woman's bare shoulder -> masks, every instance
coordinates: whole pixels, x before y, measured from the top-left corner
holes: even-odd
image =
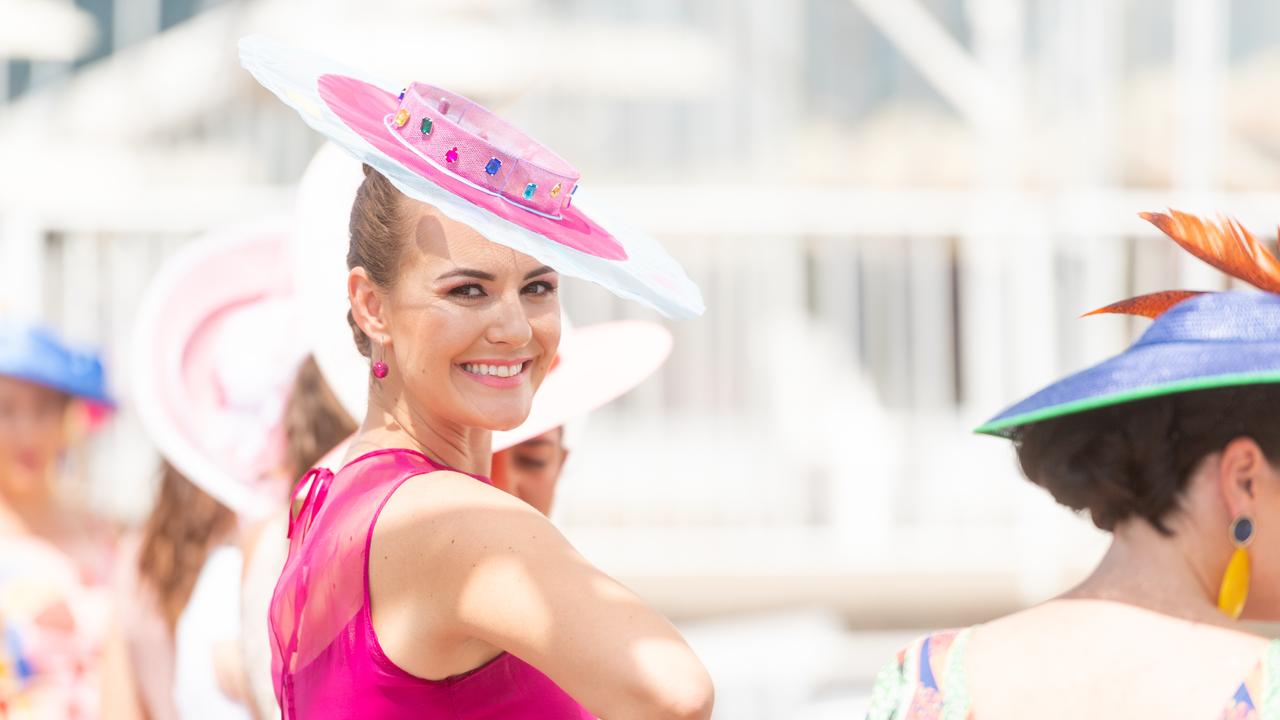
[[[1136,636],[1155,636],[1168,638],[1174,642],[1199,641],[1212,644],[1220,643],[1230,647],[1263,648],[1268,639],[1223,619],[1221,623],[1193,621],[1120,601],[1086,598],[1060,598],[984,623],[975,631],[975,646],[997,642],[1022,642],[1051,643],[1059,647],[1080,643],[1096,646],[1110,638],[1123,643]]]
[[[1118,716],[1170,717],[1166,706],[1184,705],[1211,711],[1222,706],[1263,656],[1268,639],[1227,625],[1193,621],[1122,602],[1094,599],[1058,599],[977,626],[968,646],[966,676],[973,699],[992,717],[1009,717],[1000,707],[1015,708],[1049,693],[1060,706],[1052,717],[1085,717]],[[1125,708],[1143,710],[1135,714],[1112,713]]]
[[[408,478],[388,499],[375,526],[375,542],[389,552],[405,552],[419,558],[471,560],[506,541],[519,541],[524,546],[541,535],[558,534],[543,515],[521,500],[463,473],[451,471],[437,471]]]
[[[383,510],[383,516],[389,518],[405,517],[416,520],[429,519],[434,521],[465,520],[468,512],[489,510],[515,512],[535,512],[527,504],[481,480],[461,472],[449,470],[439,470],[413,476],[405,480],[388,499]]]

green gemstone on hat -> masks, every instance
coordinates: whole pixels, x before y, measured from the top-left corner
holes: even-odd
[[[524,189],[523,194],[524,199],[531,200],[536,192],[537,186],[535,183],[528,183]]]
[[[426,135],[430,134],[433,128],[433,121],[428,117],[424,117],[421,124],[421,130],[422,134]]]

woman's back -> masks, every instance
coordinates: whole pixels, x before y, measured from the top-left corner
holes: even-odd
[[[1198,719],[1273,717],[1280,712],[1280,643],[1213,624],[1191,622],[1114,601],[1060,599],[974,628],[932,634],[912,644],[880,674],[869,719],[920,720],[952,717],[958,720],[1004,720],[1014,718],[1096,718],[1100,720],[1126,720],[1149,717]]]

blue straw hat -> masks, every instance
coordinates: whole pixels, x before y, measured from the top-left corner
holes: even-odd
[[[0,374],[45,386],[95,404],[111,407],[115,404],[107,393],[102,363],[97,355],[71,348],[49,329],[36,325],[9,320],[0,320]]]
[[[1280,295],[1253,291],[1231,291],[1200,294],[1182,301],[1160,314],[1140,339],[1119,355],[1054,383],[998,414],[975,432],[1010,438],[1030,424],[1142,399],[1206,389],[1280,382]]]

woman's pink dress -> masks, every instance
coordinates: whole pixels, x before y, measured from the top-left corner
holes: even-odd
[[[311,470],[309,492],[290,530],[289,556],[273,596],[270,609],[275,690],[285,719],[426,717],[455,720],[584,720],[593,717],[546,676],[514,656],[505,653],[475,670],[437,682],[417,677],[398,667],[383,653],[372,624],[367,556],[378,516],[392,494],[409,478],[444,469],[416,451],[390,448],[365,454],[342,468],[336,476],[324,469]]]

